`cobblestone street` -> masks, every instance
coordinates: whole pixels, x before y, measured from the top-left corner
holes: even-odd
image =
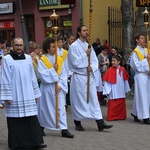
[[[48,136],[44,137],[45,143],[49,146],[44,150],[142,150],[149,150],[150,148],[150,127],[149,125],[145,125],[141,123],[135,123],[132,118],[130,114],[133,98],[134,97],[129,94],[128,93],[127,100],[127,119],[123,121],[117,121],[107,122],[106,120],[106,123],[115,125],[112,129],[101,132],[98,131],[97,128],[95,121],[87,120],[82,122],[82,124],[86,131],[82,132],[76,131],[74,127],[73,120],[70,115],[71,113],[70,108],[69,106],[68,113],[68,121],[69,131],[75,135],[74,139],[61,138],[61,132],[59,131],[51,131],[46,129],[45,131],[47,135]],[[4,109],[0,109],[0,150],[8,150],[7,139],[7,131],[6,120],[4,116]],[[105,119],[106,117],[107,107],[105,106],[101,106],[104,118]]]

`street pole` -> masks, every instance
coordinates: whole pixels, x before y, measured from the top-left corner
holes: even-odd
[[[28,55],[30,53],[29,48],[29,43],[27,34],[25,22],[23,13],[22,8],[22,0],[19,0],[20,14],[21,23],[22,27],[23,37],[25,46],[25,50]]]

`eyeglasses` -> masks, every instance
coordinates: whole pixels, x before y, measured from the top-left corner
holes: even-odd
[[[24,45],[20,45],[16,44],[13,46],[18,47],[22,47],[20,48],[24,47]]]

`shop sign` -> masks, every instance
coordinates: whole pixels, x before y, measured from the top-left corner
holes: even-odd
[[[58,4],[57,0],[39,0],[39,5],[40,7],[45,6],[51,6],[58,5]]]
[[[4,14],[13,13],[14,12],[13,5],[15,3],[11,2],[9,3],[0,3],[0,14]]]
[[[5,22],[0,22],[0,29],[7,28],[15,28],[15,22],[13,21],[7,21]]]
[[[136,6],[139,7],[149,7],[150,5],[150,0],[136,0]]]
[[[43,10],[54,9],[67,8],[69,8],[69,5],[61,5],[60,1],[58,0],[40,0],[38,1],[39,9],[39,10]]]
[[[63,21],[63,25],[66,26],[72,26],[72,21]]]

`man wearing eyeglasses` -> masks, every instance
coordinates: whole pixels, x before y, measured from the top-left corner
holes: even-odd
[[[37,109],[36,104],[38,101],[38,99],[41,95],[35,75],[31,57],[28,55],[24,54],[24,42],[22,38],[18,37],[17,37],[13,39],[12,44],[14,50],[12,51],[6,56],[2,59],[2,69],[1,92],[1,98],[4,102],[5,108],[5,113],[7,118],[8,132],[8,142],[9,148],[14,149],[29,149],[44,148],[48,146],[44,144],[43,140],[40,126],[37,117]]]

